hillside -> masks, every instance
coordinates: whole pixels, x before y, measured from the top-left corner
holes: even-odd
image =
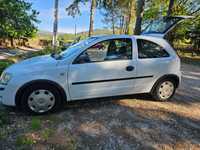
[[[73,40],[75,38],[75,34],[67,33],[58,33],[58,35],[59,39],[63,39],[64,41]],[[41,39],[51,39],[52,33],[53,32],[45,31],[39,31],[37,35],[37,37],[39,37]],[[107,29],[98,29],[94,30],[94,35],[101,35],[108,34],[112,34],[112,31]],[[86,38],[88,35],[88,31],[84,31],[86,32],[81,32],[77,33],[77,37],[81,36],[82,38]]]

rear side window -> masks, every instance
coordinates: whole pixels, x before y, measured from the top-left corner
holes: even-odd
[[[138,56],[140,59],[151,58],[158,58],[169,57],[169,55],[165,49],[164,51],[164,48],[157,44],[150,41],[139,39],[137,40],[138,48]]]

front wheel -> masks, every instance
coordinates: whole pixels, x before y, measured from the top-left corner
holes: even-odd
[[[176,90],[176,85],[174,80],[169,79],[165,79],[161,81],[156,85],[156,86],[151,93],[152,97],[156,100],[161,101],[167,101],[171,99],[171,98],[174,94]]]
[[[21,105],[23,110],[32,114],[42,114],[53,111],[57,110],[61,105],[61,97],[59,92],[57,88],[54,86],[47,84],[43,84],[37,83],[39,84],[35,84],[31,85],[24,90],[22,96],[22,101]]]

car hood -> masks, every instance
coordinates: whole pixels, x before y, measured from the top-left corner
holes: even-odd
[[[6,72],[12,73],[16,73],[20,72],[22,73],[27,72],[44,71],[46,69],[48,69],[56,66],[57,64],[57,60],[53,58],[49,55],[43,55],[45,56],[40,56],[31,58],[20,62],[13,65],[6,69]]]

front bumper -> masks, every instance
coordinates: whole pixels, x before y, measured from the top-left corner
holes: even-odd
[[[3,95],[2,97],[1,93],[4,93],[2,92],[6,89],[5,88],[0,86],[0,104],[2,104],[3,99]]]
[[[3,97],[1,95],[0,97],[0,104],[2,104],[2,101]]]
[[[15,93],[13,88],[11,87],[13,86],[4,85],[0,85],[0,104],[6,105],[9,106],[15,106]]]

